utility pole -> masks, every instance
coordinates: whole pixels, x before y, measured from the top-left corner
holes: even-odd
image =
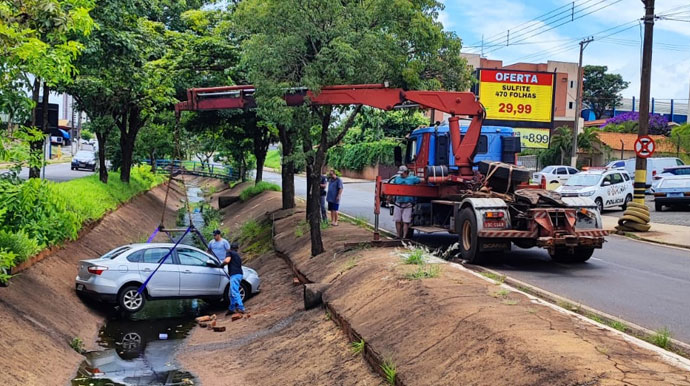
[[[653,29],[655,18],[654,12],[655,0],[644,0],[645,7],[644,28],[644,37],[641,76],[640,99],[640,103],[638,133],[638,138],[648,134],[649,114],[649,108],[651,81],[651,72],[653,45]],[[647,162],[646,158],[636,157],[636,167],[634,185],[634,201],[644,205],[645,202],[646,179],[647,169]]]
[[[593,36],[583,40],[579,43],[580,47],[578,69],[578,79],[577,84],[578,86],[576,96],[576,112],[573,135],[571,155],[571,166],[576,168],[577,158],[577,151],[578,147],[577,140],[578,134],[580,130],[580,122],[582,106],[582,95],[583,71],[582,67],[583,57],[583,53],[588,44],[594,40]]]

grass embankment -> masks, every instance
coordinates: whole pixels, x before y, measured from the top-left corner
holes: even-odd
[[[264,165],[266,168],[270,168],[279,171],[281,168],[281,158],[280,151],[277,149],[271,149],[273,150],[268,150],[265,160]]]
[[[247,188],[243,190],[240,194],[240,200],[244,202],[253,197],[265,191],[281,191],[281,187],[275,184],[266,181],[262,181],[257,184],[253,186]]]
[[[152,174],[148,165],[132,168],[130,184],[122,183],[117,172],[109,173],[109,184],[102,184],[96,174],[62,183],[57,183],[34,178],[16,185],[8,181],[0,181],[0,202],[4,203],[0,210],[0,283],[9,280],[8,271],[45,248],[60,244],[67,240],[74,240],[82,228],[86,223],[100,219],[109,211],[138,194],[148,190],[164,181],[166,177]]]

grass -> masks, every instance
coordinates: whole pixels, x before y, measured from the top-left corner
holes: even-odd
[[[481,275],[495,281],[495,284],[499,285],[504,283],[506,278],[506,276],[493,273],[494,272],[482,272]]]
[[[303,220],[300,220],[295,228],[294,233],[297,238],[301,237],[306,233],[309,228],[309,224],[306,219],[301,219]]]
[[[440,274],[440,266],[437,264],[425,264],[423,265],[418,265],[418,268],[414,271],[406,274],[405,277],[410,280],[417,280],[431,278],[437,278]]]
[[[406,264],[410,264],[423,265],[424,263],[424,255],[425,251],[421,248],[413,248],[411,251],[406,254],[402,255],[404,256],[404,263]]]
[[[343,267],[342,272],[345,272],[350,270],[357,266],[358,262],[358,256],[353,256],[345,262]]]
[[[385,359],[381,365],[380,366],[380,367],[384,374],[386,380],[389,385],[394,385],[397,374],[396,367],[394,363],[393,363],[391,359]]]
[[[281,191],[281,187],[275,184],[266,181],[262,181],[257,184],[253,186],[245,188],[240,194],[240,198],[243,202],[265,191]]]
[[[608,325],[613,328],[619,331],[624,332],[628,329],[627,325],[621,322],[615,321],[611,321]]]
[[[69,344],[71,348],[75,350],[77,353],[82,354],[84,351],[84,343],[82,339],[78,337],[76,337],[71,340]]]
[[[264,164],[265,167],[270,168],[276,170],[281,170],[281,158],[280,151],[277,149],[272,149],[267,152]]]
[[[668,348],[670,341],[670,336],[671,334],[668,328],[664,327],[656,331],[654,335],[650,338],[650,342],[659,347],[664,349]]]
[[[515,305],[519,303],[519,301],[518,300],[506,299],[502,301],[503,304],[510,305]]]
[[[351,350],[354,355],[358,355],[364,352],[365,343],[364,339],[360,339],[359,341],[351,343]]]
[[[243,244],[242,250],[246,256],[246,261],[250,260],[252,257],[261,255],[268,252],[272,249],[271,224],[268,222],[258,222],[255,220],[251,219],[246,221],[240,226],[237,241]]]
[[[496,298],[501,298],[505,299],[510,292],[511,291],[509,291],[505,289],[501,289],[501,290],[494,292],[491,295]]]
[[[352,217],[348,216],[341,216],[341,219],[345,222],[347,222],[359,227],[367,229],[369,228],[369,224],[367,219],[365,217],[359,216]]]

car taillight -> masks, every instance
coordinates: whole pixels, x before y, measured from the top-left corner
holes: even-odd
[[[656,176],[657,172],[658,171],[654,170],[652,172],[652,176]]]
[[[541,181],[540,183],[541,189],[546,189],[547,185],[546,178],[543,174],[541,177]]]
[[[108,270],[108,267],[100,266],[91,266],[87,268],[87,269],[89,273],[97,275],[101,275],[104,271]]]

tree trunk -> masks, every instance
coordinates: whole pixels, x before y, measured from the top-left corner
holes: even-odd
[[[156,164],[155,155],[155,151],[152,151],[150,154],[150,161],[151,169],[152,173],[156,173]]]
[[[98,149],[99,165],[99,179],[102,183],[107,184],[108,180],[108,174],[106,162],[106,142],[108,134],[108,131],[101,133],[100,131],[96,131],[96,135],[99,147]]]
[[[282,209],[290,209],[295,207],[294,167],[294,162],[291,157],[294,149],[294,142],[291,136],[293,134],[284,126],[280,125],[278,128],[282,151],[281,166],[282,188]]]
[[[255,184],[257,184],[262,181],[263,168],[266,154],[264,153],[262,157],[256,157],[257,167],[256,169]]]
[[[40,78],[35,78],[32,93],[32,99],[36,107],[32,111],[31,126],[35,128],[37,121],[37,111],[39,100],[40,87],[41,83]],[[44,141],[31,141],[30,144],[30,159],[34,159],[34,155],[37,157],[39,153],[43,154]],[[29,178],[40,178],[40,174],[41,170],[40,166],[30,165],[29,170]]]
[[[127,136],[121,136],[120,142],[121,148],[121,153],[122,157],[120,171],[120,180],[125,183],[129,183],[130,181],[132,163],[132,159],[134,147],[134,141]]]
[[[139,107],[134,106],[127,109],[118,122],[117,118],[116,121],[120,130],[120,140],[122,161],[121,161],[120,180],[125,183],[129,183],[130,181],[133,153],[137,135],[139,130],[143,126],[144,122],[141,119]]]

